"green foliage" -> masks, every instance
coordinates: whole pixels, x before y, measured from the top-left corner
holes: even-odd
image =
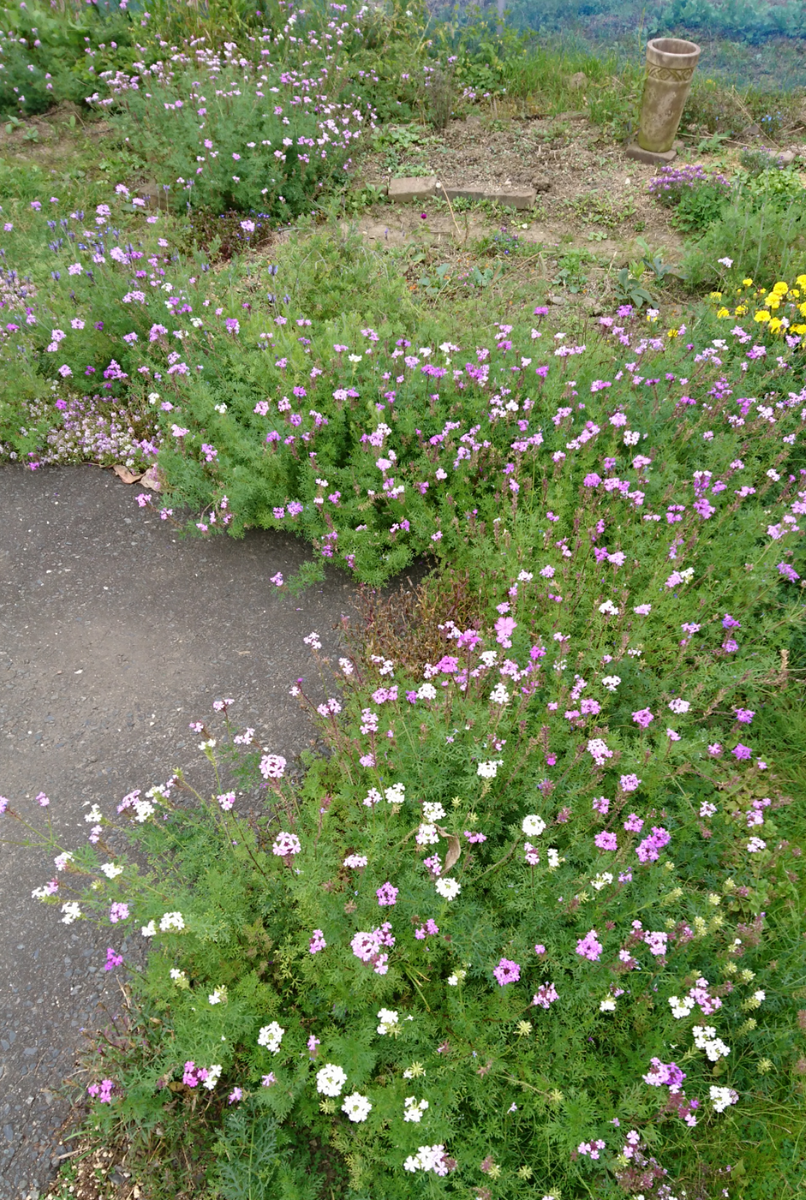
[[[130,66],[139,56],[131,18],[115,4],[102,1],[60,12],[36,3],[3,10],[3,35],[0,39],[0,112],[27,115],[44,111],[55,103],[67,100],[83,105],[86,96],[95,90],[100,72]]]
[[[746,274],[754,278],[783,278],[801,269],[806,257],[806,226],[802,204],[793,204],[783,212],[775,203],[765,202],[757,207],[748,205],[738,196],[725,209],[719,221],[714,224],[696,241],[688,246],[683,259],[683,270],[690,285],[696,289],[715,286],[723,276],[718,259],[729,257],[735,262],[735,278]]]
[[[206,1182],[229,1200],[334,1196],[344,1200],[406,1200],[413,1194],[619,1198],[652,1181],[657,1196],[721,1187],[729,1167],[754,1179],[773,1171],[780,1195],[794,1195],[800,1170],[793,1142],[805,1128],[791,1093],[798,1061],[796,989],[804,971],[797,898],[799,820],[787,772],[798,751],[777,741],[788,657],[803,654],[803,614],[787,519],[798,520],[800,399],[788,395],[801,352],[788,348],[789,370],[722,337],[716,362],[712,335],[725,327],[701,312],[694,354],[629,317],[572,356],[574,384],[553,351],[539,391],[509,369],[533,343],[528,319],[491,351],[491,383],[459,389],[432,379],[479,438],[509,449],[513,471],[490,454],[480,461],[500,478],[492,499],[476,477],[477,519],[465,521],[452,555],[461,566],[426,583],[404,624],[375,597],[367,641],[347,647],[337,667],[322,659],[316,633],[307,639],[330,699],[319,706],[298,692],[325,749],[292,786],[286,764],[237,728],[227,701],[220,724],[196,729],[218,781],[208,800],[179,776],[118,806],[139,848],[138,865],[110,845],[116,823],[99,814],[101,842],[74,851],[54,905],[75,892],[82,916],[146,931],[148,964],[131,975],[139,1020],[124,1050],[104,1044],[90,1087],[110,1089],[91,1117],[103,1134],[146,1139],[184,1115],[189,1137],[215,1143]],[[432,446],[431,486],[443,471],[460,494],[449,436]],[[381,450],[405,476],[406,419],[395,420]],[[753,1150],[768,1112],[781,1112],[788,1136]],[[641,347],[644,387],[618,365]],[[378,371],[391,364],[391,342],[371,344]],[[331,1063],[344,1073],[331,1088],[318,1073]],[[231,770],[251,818],[237,816]],[[730,383],[765,400],[736,403]],[[334,349],[344,382],[357,376]],[[571,388],[586,399],[582,412],[568,404]],[[541,435],[526,445],[525,420]]]
[[[646,303],[652,303],[653,297],[642,281],[643,272],[628,266],[619,270],[616,278],[614,287],[616,299],[621,303],[629,303],[639,309]]]

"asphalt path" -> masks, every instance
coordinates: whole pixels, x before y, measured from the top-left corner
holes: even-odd
[[[51,819],[67,846],[81,844],[89,832],[83,816],[91,803],[108,813],[125,793],[166,780],[177,767],[203,782],[204,762],[188,722],[210,717],[215,698],[234,697],[233,721],[254,727],[262,743],[291,760],[313,735],[288,689],[299,676],[318,692],[311,656],[301,638],[316,629],[327,651],[336,649],[335,623],[350,609],[351,587],[336,572],[297,599],[276,589],[269,580],[279,570],[288,578],[308,556],[303,544],[281,534],[255,533],[242,540],[186,538],[135,503],[138,488],[122,484],[109,472],[92,467],[25,469],[0,466],[0,793],[35,823],[46,815],[34,802],[39,791],[49,795]],[[119,1007],[117,972],[105,972],[106,946],[121,946],[116,926],[98,930],[87,922],[63,925],[58,910],[31,899],[31,891],[55,875],[51,858],[40,851],[0,845],[0,1200],[30,1200],[46,1189],[60,1156],[69,1150],[61,1132],[68,1110],[66,1079],[77,1079],[77,1055],[88,1031],[104,1026]],[[16,823],[0,816],[0,837],[14,835]]]

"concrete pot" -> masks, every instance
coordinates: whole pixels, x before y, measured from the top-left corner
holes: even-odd
[[[657,38],[647,42],[646,71],[637,143],[641,149],[655,153],[664,153],[671,150],[690,89],[693,75],[702,49],[694,43],[676,38]]]

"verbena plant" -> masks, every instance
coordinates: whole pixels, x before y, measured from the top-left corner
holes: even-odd
[[[409,365],[367,334],[360,364],[333,347],[320,367],[363,396],[367,369],[400,373],[412,406],[380,436],[390,409],[363,422],[367,440],[347,441],[348,400],[336,398],[313,441],[322,460],[329,442],[368,465],[354,473],[371,539],[389,502],[376,496],[410,462],[442,501],[472,489],[478,512],[454,504],[450,551],[470,582],[460,601],[448,589],[395,661],[382,642],[322,665],[327,699],[317,706],[296,686],[328,750],[294,786],[283,759],[231,724],[232,700],[215,704],[226,724],[192,724],[218,781],[209,799],[191,791],[183,778],[123,798],[117,812],[147,856],[141,868],[112,846],[115,817],[91,809],[89,845],[58,848],[55,878],[36,892],[69,924],[83,918],[142,937],[149,963],[130,975],[140,1019],[135,1035],[101,1051],[88,1086],[96,1128],[146,1136],[183,1113],[191,1143],[207,1130],[222,1162],[208,1168],[209,1187],[228,1196],[399,1198],[411,1196],[718,1196],[774,1111],[787,1126],[759,1151],[748,1195],[761,1195],[768,1169],[782,1187],[802,1120],[790,1103],[802,1065],[794,994],[804,969],[798,917],[797,818],[775,755],[753,725],[786,685],[803,612],[793,546],[806,506],[800,434],[805,403],[799,312],[806,276],[703,321],[700,332],[648,337],[626,308],[588,347],[499,327],[499,341],[454,355],[471,363],[424,377],[461,423],[446,431],[439,409],[432,436],[416,380],[435,353]],[[356,518],[316,483],[329,530],[344,538]],[[239,817],[237,791],[260,787],[262,816]],[[429,532],[434,510],[418,503],[411,516]],[[407,450],[417,408],[423,451]],[[218,414],[248,432],[252,417]]]

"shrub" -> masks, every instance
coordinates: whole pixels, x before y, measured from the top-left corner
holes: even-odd
[[[37,891],[68,923],[81,918],[144,934],[148,965],[131,976],[142,1020],[124,1053],[105,1045],[89,1087],[96,1127],[143,1137],[185,1112],[193,1136],[208,1129],[222,1161],[207,1177],[225,1195],[318,1197],[325,1182],[337,1196],[395,1200],[412,1195],[599,1196],[709,1194],[721,1186],[763,1114],[788,1100],[797,1058],[794,984],[804,968],[792,890],[794,814],[771,747],[753,733],[758,710],[773,701],[802,615],[791,546],[806,504],[796,438],[806,397],[761,346],[746,358],[744,333],[702,343],[680,362],[673,339],[647,339],[625,317],[603,325],[611,352],[640,361],[646,380],[628,368],[601,380],[590,350],[554,361],[536,405],[524,411],[524,386],[495,359],[480,418],[488,436],[534,420],[542,434],[502,469],[494,520],[466,523],[464,557],[479,616],[463,626],[425,594],[421,610],[442,643],[428,663],[390,661],[378,627],[372,653],[321,664],[328,699],[317,705],[295,686],[327,749],[292,787],[286,762],[232,724],[232,700],[215,703],[226,725],[192,724],[219,781],[209,801],[192,792],[181,776],[117,805],[150,865],[142,869],[110,847],[115,822],[98,809],[87,813],[92,843],[57,859],[57,880]],[[237,815],[239,789],[267,801],[248,820]],[[318,660],[321,643],[314,632],[305,640]],[[513,382],[506,406],[489,403]],[[769,1152],[778,1180],[788,1168]]]
[[[731,186],[722,174],[706,172],[699,164],[685,164],[678,167],[671,166],[663,167],[658,175],[650,181],[649,189],[664,205],[676,209],[673,222],[684,233],[702,232],[719,218],[729,198]]]
[[[56,13],[49,7],[19,5],[4,10],[4,28],[0,33],[0,111],[21,116],[43,112],[52,105],[67,100],[81,104],[95,83],[96,74],[110,67],[124,69],[132,64],[143,50],[136,47],[132,23],[126,13],[105,0],[68,14]]]
[[[806,233],[802,206],[793,204],[784,212],[775,204],[767,202],[755,209],[737,196],[726,209],[721,218],[686,250],[682,265],[688,283],[695,289],[715,286],[723,277],[720,260],[729,257],[736,265],[731,277],[737,279],[746,273],[753,278],[769,278],[784,276],[800,269],[806,260]]]
[[[138,149],[151,164],[160,183],[170,186],[170,204],[178,210],[198,205],[221,212],[231,209],[261,209],[276,218],[294,216],[307,209],[327,182],[346,169],[350,150],[360,136],[367,112],[353,101],[337,102],[328,83],[328,67],[293,69],[259,58],[254,62],[244,57],[234,43],[228,43],[223,54],[188,43],[181,52],[132,76],[119,72],[106,80],[126,129],[133,137],[136,130]],[[292,16],[277,40],[294,37],[296,17]],[[269,57],[275,40],[270,33],[258,39]],[[347,22],[323,38],[347,36]],[[112,104],[96,94],[95,103]],[[315,31],[308,33],[316,44]]]

